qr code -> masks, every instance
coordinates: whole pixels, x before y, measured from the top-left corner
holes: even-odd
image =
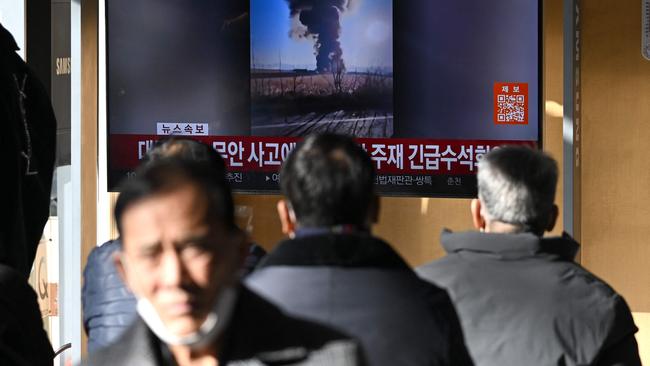
[[[494,122],[497,124],[528,124],[528,87],[527,83],[495,83],[494,88]]]

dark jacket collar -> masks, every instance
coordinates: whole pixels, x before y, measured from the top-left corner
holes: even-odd
[[[250,290],[245,285],[241,285],[238,292],[238,301],[230,323],[223,334],[223,341],[219,356],[220,364],[226,365],[233,361],[244,364],[281,365],[312,363],[307,362],[313,352],[325,349],[329,343],[335,341],[353,344],[346,335],[319,325],[288,317],[278,308]]]
[[[568,235],[565,232],[562,237],[541,238],[533,234],[528,233],[508,234],[500,234],[476,232],[468,232],[454,233],[445,229],[441,235],[441,242],[447,253],[454,253],[463,251],[467,251],[491,254],[503,259],[517,259],[534,256],[540,254],[544,254],[557,255],[561,260],[573,261],[579,248],[579,244]]]
[[[311,235],[283,241],[259,263],[258,268],[283,265],[292,266],[329,266],[352,267],[371,267],[397,269],[411,269],[406,263],[390,245],[383,241],[368,234],[360,233],[346,234],[324,233],[320,235]]]
[[[264,323],[268,325],[272,322],[285,317],[278,308],[265,301],[258,295],[249,290],[245,285],[239,284],[237,291],[236,305],[221,336],[222,344],[220,345],[218,358],[221,364],[226,364],[233,359],[245,359],[259,357],[257,348],[261,345],[268,344],[264,339],[269,339],[273,336],[266,333],[266,329],[259,329],[259,325]],[[162,343],[150,330],[148,334],[157,349],[156,355],[166,365],[176,365],[168,345]],[[252,329],[256,329],[255,335],[249,333]]]
[[[234,364],[277,365],[302,364],[311,357],[312,352],[326,351],[332,342],[339,343],[343,348],[335,350],[336,356],[345,357],[358,357],[357,345],[347,336],[335,330],[310,322],[288,317],[278,308],[248,289],[244,284],[238,289],[235,309],[223,334],[219,352],[219,363],[223,365]],[[176,364],[167,345],[163,344],[147,326],[139,316],[134,324],[117,342],[90,355],[90,361],[82,365],[130,365],[147,366]],[[307,364],[326,364],[317,362],[311,363]]]

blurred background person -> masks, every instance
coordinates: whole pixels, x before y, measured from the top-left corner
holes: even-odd
[[[82,291],[82,300],[83,322],[88,339],[88,352],[92,353],[111,344],[131,325],[136,315],[136,299],[123,282],[118,273],[114,263],[114,255],[121,250],[122,244],[120,238],[106,242],[93,249],[89,255],[83,274],[84,280]]]
[[[0,323],[0,365],[25,366],[52,366],[54,354],[48,336],[44,329],[36,294],[32,288],[19,272],[8,266],[0,264]]]
[[[0,24],[0,121],[3,129],[0,135],[0,165],[4,168],[0,186],[4,196],[2,209],[0,213],[0,292],[4,294],[0,298],[0,365],[52,365],[54,353],[43,326],[35,292],[27,283],[45,224],[49,216],[50,195],[55,155],[56,121],[47,92],[17,53],[18,47],[12,35]]]
[[[43,230],[49,216],[50,195],[55,157],[56,122],[49,97],[45,89],[25,63],[16,52],[18,48],[11,34],[0,24],[0,120],[3,124],[3,130],[0,134],[0,157],[4,175],[1,186],[4,193],[3,208],[0,212],[0,262],[14,268],[27,280],[29,275]]]

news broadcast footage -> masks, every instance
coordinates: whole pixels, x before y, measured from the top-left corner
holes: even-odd
[[[130,175],[155,141],[174,135],[185,136],[210,144],[222,155],[228,167],[228,178],[236,192],[278,193],[280,164],[303,137],[313,133],[332,132],[353,136],[369,153],[377,170],[376,186],[379,193],[390,195],[466,197],[476,194],[476,163],[490,150],[506,144],[541,145],[541,95],[540,30],[541,6],[538,1],[500,0],[489,1],[303,0],[221,0],[189,2],[185,0],[112,0],[106,3],[107,39],[108,189],[116,190],[120,181]]]

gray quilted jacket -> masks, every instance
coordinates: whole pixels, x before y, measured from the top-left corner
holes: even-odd
[[[543,239],[531,234],[492,234],[475,232],[457,233],[444,232],[441,241],[447,256],[417,269],[418,274],[425,279],[447,290],[458,312],[468,348],[477,366],[554,365],[561,366],[584,365],[605,365],[634,366],[640,365],[636,341],[634,335],[637,330],[626,302],[607,284],[573,261],[579,245],[569,237]]]

